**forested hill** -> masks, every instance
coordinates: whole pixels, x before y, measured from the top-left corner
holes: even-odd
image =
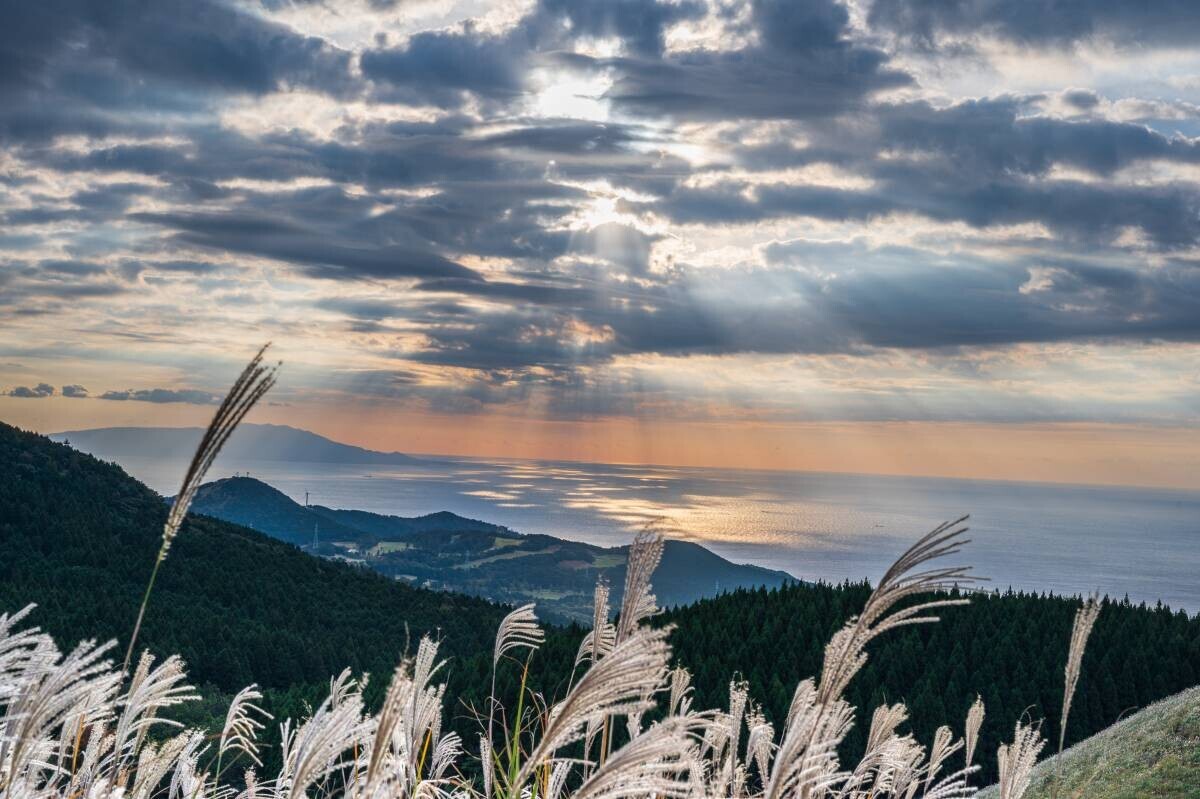
[[[504,609],[483,600],[413,588],[362,569],[312,557],[287,544],[239,526],[204,517],[190,517],[159,574],[140,640],[158,653],[179,653],[187,660],[193,679],[231,690],[251,682],[282,688],[297,683],[323,684],[345,666],[378,674],[389,674],[408,642],[429,630],[443,637],[445,652],[460,655],[487,650]],[[40,606],[31,620],[67,644],[85,638],[127,640],[155,558],[167,509],[161,498],[114,466],[42,437],[0,423],[0,612],[16,610],[33,601]]]
[[[291,543],[310,545],[315,529],[319,531],[324,550],[335,551],[349,547],[366,549],[379,540],[394,541],[419,533],[477,532],[482,534],[505,535],[511,531],[502,526],[466,518],[446,511],[437,512],[418,517],[403,517],[352,510],[333,509],[318,505],[302,506],[271,485],[252,477],[236,476],[205,483],[198,490],[192,507],[195,512],[247,526]]]
[[[845,744],[861,752],[873,707],[902,700],[910,707],[911,730],[928,745],[937,727],[947,723],[961,736],[964,715],[978,694],[988,709],[980,744],[987,782],[995,781],[995,747],[1010,739],[1017,718],[1046,719],[1046,738],[1057,740],[1063,688],[1063,672],[1077,600],[1044,595],[1007,592],[976,594],[967,606],[943,609],[940,623],[907,627],[886,634],[870,646],[870,661],[850,685],[846,698],[860,710],[859,721]],[[776,721],[784,717],[797,681],[820,673],[825,642],[842,623],[861,609],[871,589],[865,584],[793,585],[770,591],[740,591],[663,614],[661,622],[678,625],[672,639],[677,659],[697,673],[697,707],[708,707],[727,702],[728,680],[737,671],[749,681],[752,695]],[[1081,677],[1068,725],[1068,744],[1095,734],[1136,709],[1200,683],[1200,618],[1160,607],[1135,606],[1126,601],[1105,603],[1084,656]]]
[[[1006,592],[975,594],[969,605],[942,610],[940,623],[906,627],[885,634],[869,646],[870,660],[852,682],[845,697],[858,709],[857,721],[843,747],[856,763],[863,750],[873,708],[903,700],[911,711],[907,729],[928,746],[937,727],[946,723],[961,737],[966,711],[979,695],[988,709],[979,743],[981,773],[975,785],[985,785],[996,781],[996,747],[1011,739],[1016,720],[1045,720],[1044,737],[1057,741],[1068,641],[1079,600],[1045,595]],[[769,590],[741,590],[662,613],[655,623],[676,625],[671,638],[677,662],[695,674],[695,708],[727,708],[730,679],[747,679],[752,697],[779,728],[799,680],[820,675],[825,645],[836,630],[863,607],[871,589],[864,583],[837,585],[800,583]],[[1069,721],[1067,744],[1087,738],[1142,707],[1200,683],[1200,618],[1167,609],[1106,600],[1083,660],[1082,673]],[[552,634],[534,662],[530,683],[551,694],[564,683],[583,630],[571,627]],[[452,674],[449,695],[480,707],[486,696],[490,659],[480,655]],[[512,694],[518,674],[501,674],[502,691]]]
[[[386,575],[427,587],[473,595],[515,605],[536,601],[543,617],[562,622],[591,620],[595,581],[602,575],[612,587],[613,604],[620,604],[629,546],[607,548],[547,535],[526,535],[495,524],[469,519],[444,511],[414,518],[301,505],[261,480],[245,476],[220,479],[199,487],[192,511],[247,526],[298,545],[315,554],[351,560]],[[665,604],[684,604],[737,587],[775,586],[794,580],[785,572],[729,561],[695,543],[669,540],[655,576],[656,593]]]

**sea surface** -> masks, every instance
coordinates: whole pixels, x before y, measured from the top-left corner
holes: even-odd
[[[1095,591],[1200,612],[1200,492],[1150,489],[864,475],[470,459],[429,459],[415,465],[389,467],[267,462],[217,463],[209,479],[249,472],[303,503],[307,491],[313,504],[409,516],[444,510],[510,527],[518,532],[547,534],[604,545],[626,544],[637,530],[654,522],[670,536],[695,541],[730,559],[780,569],[807,580],[877,579],[892,560],[919,536],[941,522],[970,514],[971,540],[961,559],[997,587],[1079,594]],[[119,461],[129,472],[163,494],[175,494],[183,468],[181,463],[130,457]]]

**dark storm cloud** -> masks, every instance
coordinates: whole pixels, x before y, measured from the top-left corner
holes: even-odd
[[[156,123],[119,116],[141,110],[162,113],[194,111],[205,107],[211,92],[261,95],[286,86],[304,86],[333,93],[351,91],[350,55],[314,37],[304,37],[287,28],[217,0],[165,0],[149,3],[133,0],[93,3],[82,0],[50,0],[36,3],[18,3],[6,10],[0,32],[0,136],[37,138],[61,132],[103,135],[117,130],[152,129]]]
[[[681,189],[656,207],[677,222],[698,224],[741,223],[800,216],[832,221],[867,221],[899,213],[910,213],[941,222],[963,222],[976,228],[1038,222],[1063,235],[1097,244],[1110,243],[1127,228],[1141,229],[1159,248],[1185,247],[1200,241],[1200,194],[1186,186],[1109,186],[1065,180],[1051,184],[1020,180],[967,182],[955,171],[902,164],[890,164],[877,168],[878,185],[870,190],[850,190],[779,183],[757,188],[749,197],[738,183],[706,189]]]
[[[1130,46],[1191,46],[1200,36],[1200,5],[1190,0],[1152,0],[1148,2],[1131,2],[1127,0],[1073,0],[1069,3],[1044,0],[872,0],[868,17],[869,24],[876,30],[901,33],[925,45],[932,45],[944,34],[964,36],[991,35],[1030,45],[1059,46],[1090,39],[1103,39]]]
[[[131,219],[162,226],[175,231],[173,238],[178,242],[228,252],[239,252],[297,264],[314,276],[330,278],[359,277],[449,277],[474,278],[478,275],[472,270],[428,250],[396,245],[362,246],[330,240],[285,220],[265,216],[251,217],[237,213],[202,214],[192,213],[156,214],[144,213],[131,215]]]
[[[425,331],[427,343],[422,349],[405,353],[408,359],[419,362],[487,371],[519,370],[534,366],[556,371],[566,370],[574,366],[608,359],[613,351],[604,342],[574,341],[568,333],[575,323],[573,315],[554,310],[540,309],[479,313],[459,324],[450,323],[433,326]]]
[[[88,398],[88,390],[84,386],[77,384],[73,384],[71,385],[64,385],[61,389],[62,396],[70,398]]]
[[[665,29],[675,22],[702,17],[706,9],[698,2],[660,2],[656,0],[542,0],[518,23],[502,33],[484,33],[471,21],[453,30],[416,33],[399,46],[374,48],[362,54],[360,62],[363,75],[375,83],[383,97],[452,108],[461,107],[471,96],[493,101],[509,101],[527,89],[529,71],[542,55],[567,48],[575,38],[620,38],[632,53],[645,57],[658,57],[663,51]]]
[[[1069,121],[1028,114],[1029,99],[1001,98],[965,102],[939,110],[924,102],[880,107],[878,147],[927,153],[953,161],[955,169],[965,175],[993,176],[1009,173],[1040,176],[1057,164],[1080,168],[1099,175],[1109,175],[1117,170],[1140,161],[1159,159],[1185,163],[1200,163],[1200,141],[1180,137],[1170,138],[1142,125],[1101,120]]]
[[[583,287],[555,285],[547,285],[539,283],[503,281],[466,281],[459,279],[442,279],[422,282],[415,286],[416,291],[451,293],[478,297],[544,305],[567,306],[582,305],[591,299],[593,292]]]
[[[649,115],[704,119],[799,119],[827,117],[859,106],[874,92],[911,83],[909,74],[889,67],[885,52],[848,38],[849,15],[844,5],[833,0],[754,0],[752,20],[756,43],[735,51],[697,50],[660,58],[622,58],[590,61],[576,57],[575,62],[613,69],[619,76],[607,96],[622,108]]]
[[[1096,92],[1086,89],[1072,89],[1063,93],[1063,98],[1068,104],[1077,109],[1083,111],[1087,111],[1092,109],[1099,105],[1101,99]]]
[[[55,394],[55,390],[52,385],[45,383],[40,383],[33,387],[23,386],[18,386],[13,388],[5,393],[6,396],[17,398],[30,398],[34,399],[51,397]]]
[[[630,51],[640,56],[653,57],[661,55],[664,45],[664,35],[667,28],[680,21],[700,19],[706,12],[703,3],[690,0],[669,3],[652,0],[541,0],[535,14],[538,26],[544,31],[567,25],[570,36],[600,38],[617,37],[623,41]]]
[[[1200,340],[1200,270],[1174,267],[1148,271],[1094,264],[1082,259],[1037,257],[1006,261],[968,256],[945,256],[901,246],[869,251],[860,245],[798,242],[769,247],[766,254],[772,264],[828,268],[841,267],[839,279],[806,294],[806,303],[817,317],[848,333],[852,340],[874,347],[930,348],[1104,338]],[[852,268],[852,264],[864,262],[868,255],[874,268]]]
[[[1027,114],[1037,98],[1000,98],[965,102],[941,109],[924,102],[876,106],[872,125],[831,126],[813,131],[811,144],[799,149],[784,145],[761,145],[737,151],[746,164],[762,169],[829,163],[871,178],[875,185],[869,188],[831,188],[793,181],[751,186],[732,180],[703,188],[679,186],[662,199],[634,205],[641,210],[668,214],[674,221],[699,224],[740,223],[799,216],[835,221],[864,221],[904,212],[943,222],[961,221],[976,227],[1038,222],[1066,236],[1098,242],[1110,241],[1127,228],[1139,228],[1160,248],[1184,247],[1200,242],[1200,193],[1192,182],[1145,185],[1064,179],[1044,180],[1054,167],[1067,167],[1103,177],[1144,162],[1200,164],[1200,142],[1182,137],[1168,137],[1142,125],[1101,120],[1070,121]]]
[[[634,129],[624,125],[579,122],[555,125],[532,124],[484,138],[484,142],[501,148],[518,148],[559,155],[584,156],[595,156],[602,153],[625,155],[629,153],[627,146],[644,138],[637,135]]]
[[[508,37],[480,35],[469,24],[460,31],[421,33],[411,37],[403,47],[366,51],[360,61],[363,75],[388,88],[386,94],[392,98],[455,108],[465,103],[469,94],[491,98],[509,99],[519,94],[524,87],[525,77],[520,59],[522,54]]]
[[[584,303],[513,306],[432,323],[424,329],[427,343],[402,355],[417,362],[508,374],[536,368],[556,376],[610,361],[617,356],[647,353],[675,356],[753,353],[859,354],[882,348],[938,350],[1074,340],[1200,341],[1200,271],[1190,265],[1147,271],[1095,264],[1076,258],[1025,258],[1009,261],[945,255],[904,247],[868,249],[858,244],[800,242],[773,246],[766,251],[769,268],[686,270],[634,293],[597,285]],[[828,270],[839,274],[835,281],[820,276]]]
[[[155,403],[175,403],[198,404],[204,405],[213,404],[220,398],[216,395],[205,391],[190,389],[173,389],[154,388],[150,389],[132,389],[121,391],[108,391],[98,396],[98,399],[116,401],[135,401]]]

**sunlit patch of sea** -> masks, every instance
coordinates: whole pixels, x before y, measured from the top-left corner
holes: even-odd
[[[470,459],[430,459],[419,464],[385,468],[278,462],[218,462],[213,477],[248,471],[302,502],[307,491],[313,503],[408,516],[443,510],[504,525],[524,533],[543,533],[606,545],[626,543],[637,529],[654,522],[673,536],[700,542],[729,559],[783,569],[800,578],[832,580],[877,578],[892,558],[917,536],[943,520],[970,513],[973,540],[967,556],[978,572],[991,578],[994,586],[1076,593],[1093,590],[1200,611],[1200,493],[1150,489],[858,475]],[[182,466],[129,457],[121,465],[159,491],[172,494]]]

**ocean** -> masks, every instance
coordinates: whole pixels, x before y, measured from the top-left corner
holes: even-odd
[[[805,580],[877,579],[899,552],[938,523],[969,514],[970,542],[961,559],[994,587],[1077,594],[1093,591],[1200,612],[1200,492],[1135,488],[864,475],[500,460],[436,458],[401,467],[371,467],[262,461],[218,462],[209,478],[249,472],[303,503],[306,491],[314,504],[409,516],[444,510],[507,526],[522,533],[542,533],[605,545],[626,544],[637,530],[653,522],[669,536],[697,542],[730,559],[780,569]],[[175,494],[183,464],[129,456],[120,462],[129,472],[163,494]]]

